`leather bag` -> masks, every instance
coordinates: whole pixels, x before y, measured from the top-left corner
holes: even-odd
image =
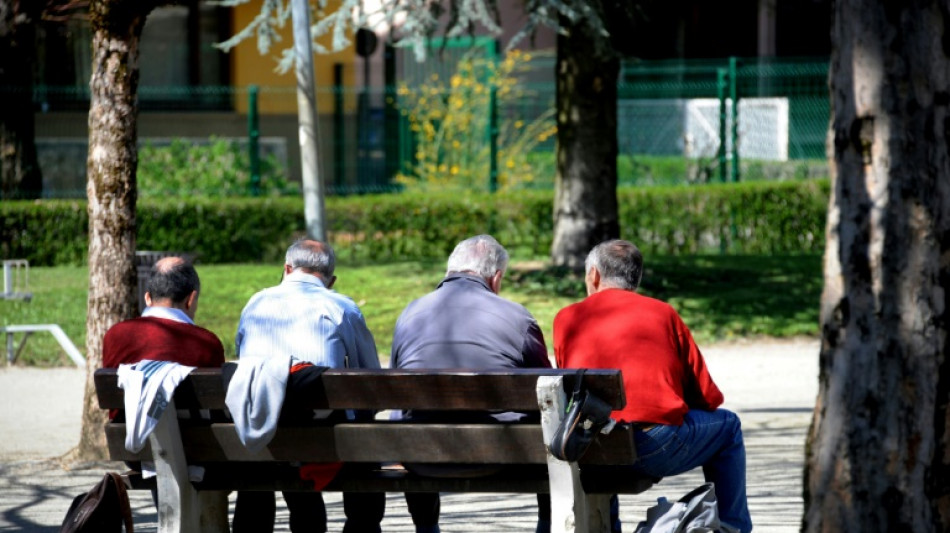
[[[612,411],[611,406],[582,387],[583,377],[586,369],[579,369],[575,377],[575,383],[574,390],[565,415],[558,427],[549,445],[549,451],[558,459],[569,462],[576,462],[582,457],[589,447],[593,439],[610,421],[610,415]]]
[[[113,472],[105,474],[101,480],[89,491],[75,498],[66,514],[59,533],[121,533],[124,523],[126,533],[134,533],[131,509],[125,485],[120,475]]]

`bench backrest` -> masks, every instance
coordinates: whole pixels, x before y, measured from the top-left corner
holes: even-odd
[[[331,426],[279,427],[275,437],[263,452],[252,454],[239,442],[233,425],[228,423],[182,424],[182,439],[189,462],[245,461],[446,462],[523,464],[543,464],[547,461],[540,423],[514,424],[391,423],[386,420],[366,423],[341,423]],[[436,371],[331,369],[325,372],[312,390],[307,408],[380,410],[399,409],[482,410],[539,411],[536,384],[540,376],[563,376],[565,391],[573,390],[576,373],[571,369],[518,369],[499,371],[440,370]],[[194,370],[177,388],[174,399],[178,410],[195,409],[226,410],[225,403],[227,370],[219,368],[200,368]],[[597,440],[581,462],[600,464],[629,464],[635,457],[632,435],[626,428]],[[585,387],[616,409],[624,407],[625,399],[620,371],[591,369],[583,377]],[[100,369],[94,374],[100,408],[123,410],[123,391],[118,386],[116,369]],[[106,429],[111,458],[115,460],[138,460],[151,457],[148,448],[135,455],[124,448],[125,423],[110,423]]]

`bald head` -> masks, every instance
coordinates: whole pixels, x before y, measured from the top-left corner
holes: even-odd
[[[331,246],[320,241],[309,239],[299,239],[288,248],[285,259],[285,273],[300,271],[320,277],[329,289],[335,279],[334,275],[335,265],[335,255]]]
[[[200,283],[198,275],[192,264],[181,257],[173,256],[160,259],[154,264],[150,271],[149,276],[145,284],[146,302],[148,306],[175,307],[187,311],[192,307],[189,301],[197,299],[197,294],[200,289]]]

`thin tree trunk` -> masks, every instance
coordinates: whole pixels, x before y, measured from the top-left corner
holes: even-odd
[[[620,60],[613,54],[606,54],[595,46],[596,39],[588,34],[585,25],[567,26],[568,35],[558,36],[556,73],[557,83],[557,170],[554,209],[554,235],[551,256],[554,265],[582,270],[586,255],[593,246],[607,239],[619,237],[616,161],[618,150],[616,133],[617,121],[617,84]]]
[[[947,46],[950,7],[946,1],[880,2],[869,0],[842,0],[834,3],[833,44],[830,78],[833,118],[829,137],[833,180],[825,258],[825,284],[821,305],[822,338],[818,398],[808,440],[805,476],[804,532],[921,532],[950,530],[950,411],[950,362],[946,356],[948,327],[947,291],[950,287],[950,111],[950,60]]]
[[[101,366],[102,339],[106,331],[117,322],[133,317],[137,313],[136,274],[134,263],[136,215],[137,101],[139,40],[150,3],[133,0],[93,0],[90,5],[93,39],[93,56],[89,121],[89,154],[87,164],[87,187],[89,222],[89,283],[86,350],[87,358],[87,376],[84,399],[82,431],[77,459],[104,457],[106,450],[103,429],[105,415],[96,402],[93,378],[93,371]]]
[[[42,191],[42,177],[35,148],[34,119],[32,99],[33,61],[35,54],[35,43],[36,25],[41,9],[41,3],[9,0],[0,0],[0,95],[4,99],[0,109],[0,198],[39,198]]]

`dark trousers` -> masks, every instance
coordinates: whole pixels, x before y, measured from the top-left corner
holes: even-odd
[[[418,533],[439,532],[438,525],[440,513],[440,493],[405,493],[405,498],[410,515]],[[546,533],[550,532],[551,509],[550,498],[548,494],[537,494],[538,510],[538,516],[537,533]]]
[[[273,533],[276,512],[275,493],[264,491],[238,491],[231,533]],[[344,493],[343,502],[346,521],[343,529],[343,533],[379,533],[385,509],[385,493]],[[290,514],[289,524],[291,533],[325,533],[327,529],[327,516],[322,494],[318,492],[282,492]]]

